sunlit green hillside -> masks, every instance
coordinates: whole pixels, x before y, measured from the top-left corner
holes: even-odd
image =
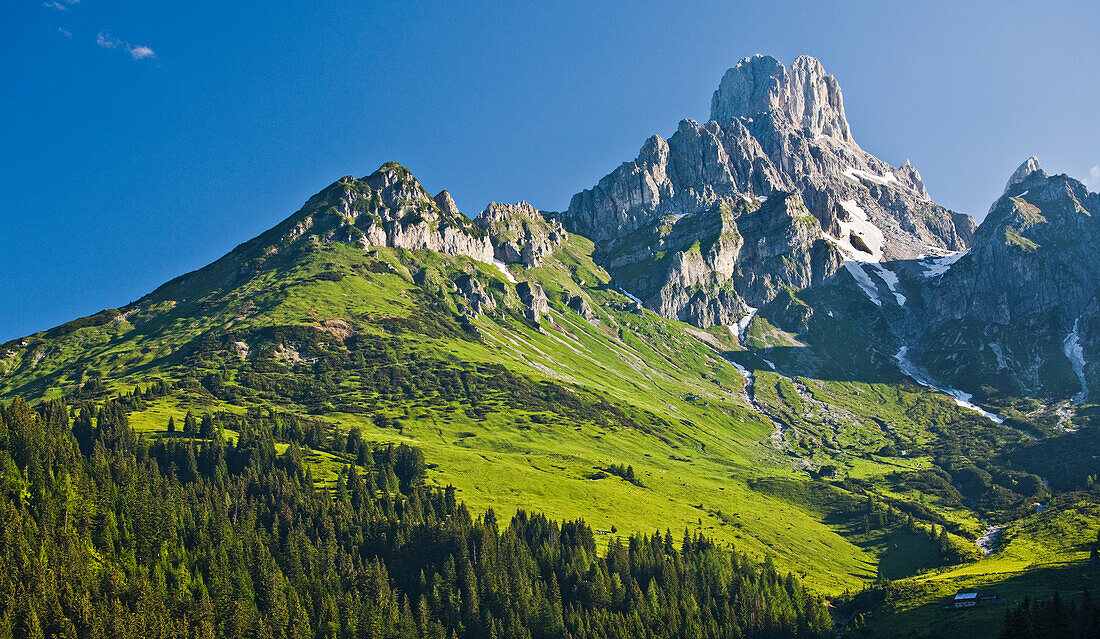
[[[1028,516],[1053,493],[1042,481],[1056,464],[1042,452],[1067,434],[1041,441],[1031,439],[1026,414],[1001,426],[900,375],[892,358],[896,347],[881,327],[861,325],[867,300],[841,282],[808,292],[787,291],[752,320],[741,345],[735,327],[696,328],[639,309],[592,260],[593,244],[573,234],[537,268],[506,267],[430,251],[360,246],[307,233],[286,244],[284,235],[296,216],[207,267],[175,280],[128,307],[108,311],[6,344],[0,350],[0,389],[4,397],[102,399],[162,380],[170,389],[130,415],[130,423],[151,438],[166,437],[169,420],[180,425],[188,414],[282,411],[359,432],[365,441],[410,443],[424,451],[432,485],[452,485],[474,512],[493,507],[504,518],[520,508],[560,519],[583,518],[596,532],[598,545],[625,534],[693,530],[801,575],[816,590],[834,598],[884,579],[906,580],[910,603],[891,607],[891,615],[925,615],[929,602],[959,585],[1017,583],[1032,571],[1084,560],[1088,549],[1059,541],[1047,514]],[[320,450],[307,453],[316,481],[332,484],[347,460]],[[550,310],[533,322],[516,288],[526,281],[545,290]],[[992,524],[1006,525],[1006,548],[982,560],[975,541]],[[457,283],[474,278],[493,300],[477,314]],[[1083,460],[1054,490],[1082,489],[1094,466]],[[1093,508],[1075,511],[1088,532],[1098,524]],[[569,300],[584,299],[585,313]]]

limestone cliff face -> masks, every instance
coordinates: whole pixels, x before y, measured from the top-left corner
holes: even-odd
[[[849,142],[853,142],[846,119],[840,86],[833,76],[826,74],[820,62],[809,56],[801,56],[793,63],[789,73],[779,61],[769,56],[758,55],[743,61],[726,72],[712,98],[711,120],[728,121],[764,113],[781,114],[788,120],[812,135],[825,135]]]
[[[639,229],[618,244],[618,250],[608,258],[608,265],[619,286],[640,298],[645,306],[660,314],[702,326],[733,324],[753,307],[769,302],[783,287],[803,288],[834,274],[843,262],[840,254],[825,238],[818,223],[796,195],[780,194],[763,203],[746,199],[722,200],[705,211],[682,217],[668,216],[654,227]]]
[[[462,274],[453,282],[460,296],[465,300],[468,312],[473,315],[478,315],[496,308],[496,302],[477,278],[469,274]]]
[[[462,255],[488,262],[493,260],[493,247],[487,235],[459,212],[449,194],[445,190],[433,199],[406,169],[395,163],[388,163],[369,176],[358,180],[348,175],[312,197],[300,211],[282,225],[288,227],[282,243],[291,243],[307,233],[323,241],[344,241],[366,248],[370,246],[386,246],[411,250],[426,249],[454,256]]]
[[[609,244],[640,227],[647,226],[664,215],[684,215],[709,208],[722,197],[764,195],[772,191],[772,185],[788,186],[743,123],[736,121],[721,124],[714,121],[701,125],[692,120],[681,121],[678,131],[667,141],[655,134],[644,144],[637,159],[624,164],[603,179],[593,188],[574,195],[568,210],[561,215],[566,227],[602,243]]]
[[[507,264],[521,263],[528,268],[540,265],[568,236],[560,221],[548,217],[525,201],[513,205],[497,203],[491,203],[473,222],[487,233],[494,248],[495,258]]]
[[[981,377],[1029,394],[1060,396],[1077,395],[1090,379],[1100,384],[1100,262],[1095,251],[1100,242],[1100,195],[1088,191],[1080,182],[1064,175],[1048,176],[1031,157],[1011,177],[1005,190],[975,234],[972,248],[942,272],[927,276],[922,296],[926,310],[924,346],[929,367],[945,377],[974,386]],[[965,332],[970,348],[953,357],[949,354],[960,350],[949,345]]]
[[[895,168],[862,150],[851,135],[838,82],[808,55],[798,58],[788,71],[776,58],[754,55],[727,71],[712,98],[711,120],[704,124],[684,119],[669,140],[653,135],[643,146],[637,158],[618,167],[592,188],[575,194],[561,218],[566,228],[596,240],[599,258],[653,311],[699,324],[726,323],[745,308],[769,301],[779,286],[803,287],[836,271],[840,263],[837,251],[854,259],[888,261],[961,250],[969,247],[975,226],[971,217],[954,213],[932,202],[916,169],[907,163]],[[658,270],[647,272],[639,238],[660,236],[669,217],[683,220],[664,242],[720,246],[716,241],[730,233],[714,220],[720,203],[755,202],[769,198],[781,200],[787,217],[729,221],[743,244],[715,254],[674,251]],[[774,215],[777,210],[765,204],[760,212]],[[852,246],[872,248],[865,257]],[[801,219],[800,226],[787,223],[786,219]],[[796,200],[799,213],[791,213]]]
[[[650,226],[663,215],[694,213],[711,207],[721,198],[769,196],[780,192],[797,193],[825,232],[836,237],[850,214],[841,203],[856,202],[884,235],[883,259],[904,259],[939,251],[955,251],[968,247],[975,227],[970,216],[955,214],[932,202],[916,169],[907,163],[899,167],[890,166],[860,148],[851,137],[839,85],[812,57],[800,57],[788,72],[780,62],[766,55],[745,59],[727,72],[713,98],[711,120],[704,124],[685,119],[671,138],[650,137],[635,160],[623,164],[593,187],[575,195],[562,219],[568,229],[592,237],[609,254],[618,240],[641,227]]]

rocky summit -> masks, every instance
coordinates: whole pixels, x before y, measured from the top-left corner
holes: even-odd
[[[779,61],[769,56],[758,55],[744,60],[726,72],[712,98],[711,120],[726,121],[769,114],[782,114],[791,122],[814,135],[828,135],[848,142],[852,141],[839,84],[833,76],[826,74],[820,62],[809,56],[802,56],[795,60],[789,73]]]
[[[726,72],[712,99],[711,120],[704,124],[684,119],[669,140],[655,135],[645,142],[637,158],[620,166],[590,189],[575,194],[561,218],[566,228],[597,240],[597,253],[625,289],[635,292],[650,309],[703,326],[719,323],[771,300],[779,289],[772,285],[731,294],[719,292],[732,275],[713,269],[713,284],[698,290],[704,303],[671,303],[650,280],[642,283],[633,277],[634,254],[635,232],[652,233],[659,227],[710,211],[722,201],[732,210],[753,210],[770,198],[797,195],[817,234],[849,260],[877,262],[941,254],[968,248],[976,225],[970,216],[950,211],[932,202],[916,169],[907,162],[895,168],[860,148],[851,135],[838,82],[813,57],[799,57],[789,71],[774,57],[757,55],[743,60]],[[804,240],[783,246],[784,239],[754,235],[749,228],[739,232],[747,244],[767,243],[766,252],[789,253],[794,261],[816,263],[821,267],[809,279],[822,279],[834,273],[840,259],[808,256]],[[670,280],[699,280],[697,276],[669,271]],[[700,236],[695,239],[710,244],[717,238]],[[698,313],[700,306],[716,312]]]
[[[485,261],[492,260],[492,247],[488,239],[459,211],[447,190],[432,198],[408,170],[392,161],[368,176],[360,179],[347,176],[311,198],[300,211],[281,225],[290,227],[282,239],[283,243],[291,243],[307,231],[322,241],[344,240],[362,247],[381,246],[410,249],[427,249],[450,255],[465,255]]]

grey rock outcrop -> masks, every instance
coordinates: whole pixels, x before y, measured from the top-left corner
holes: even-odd
[[[496,307],[495,299],[486,291],[477,278],[468,274],[459,276],[454,282],[460,294],[466,302],[469,309],[474,315],[479,315]]]
[[[1034,173],[1042,171],[1037,156],[1031,156],[1026,160],[1016,169],[1007,182],[1004,190],[1002,196],[1007,195],[1014,186],[1024,181]]]
[[[451,195],[447,190],[443,190],[432,199],[439,207],[442,212],[447,215],[453,217],[461,215],[459,210]]]
[[[568,235],[560,221],[548,217],[525,201],[515,204],[492,203],[473,221],[476,225],[486,231],[494,247],[495,258],[507,264],[521,263],[528,268],[537,266],[563,242],[567,239]]]
[[[567,295],[566,299],[566,303],[569,308],[586,320],[592,320],[596,318],[596,314],[593,308],[586,298],[580,295]]]
[[[976,232],[972,248],[942,273],[924,280],[925,332],[922,342],[925,365],[936,374],[971,392],[985,383],[1009,392],[1058,397],[1079,393],[1080,379],[1074,374],[1066,343],[1073,333],[1085,361],[1082,374],[1100,388],[1100,261],[1095,250],[1100,241],[1100,196],[1066,175],[1047,175],[1032,156],[1012,175],[1005,190]],[[960,351],[959,342],[968,347]]]
[[[301,210],[277,228],[286,227],[283,237],[284,245],[308,233],[323,241],[344,241],[366,248],[372,246],[386,246],[411,250],[426,249],[453,256],[467,256],[487,263],[493,259],[493,248],[489,238],[458,210],[449,194],[445,190],[433,199],[407,169],[391,161],[370,175],[361,179],[346,176],[311,198]]]
[[[789,73],[779,61],[769,56],[758,55],[743,60],[726,72],[712,98],[711,119],[717,121],[729,121],[741,118],[750,118],[760,114],[782,114],[791,122],[813,135],[828,135],[850,143],[852,139],[845,114],[842,96],[838,82],[832,75],[828,75],[819,61],[809,56],[800,56],[792,65]]]
[[[662,315],[705,327],[718,324],[733,324],[753,308],[770,301],[783,287],[802,288],[821,281],[836,272],[842,263],[840,253],[825,239],[818,222],[808,211],[797,196],[781,193],[762,204],[742,198],[721,201],[706,211],[678,218],[668,216],[657,226],[637,230],[622,241],[617,252],[608,258],[608,267],[618,284],[642,300],[645,306]]]
[[[525,307],[524,314],[529,320],[535,323],[539,322],[542,316],[549,314],[549,301],[543,289],[538,283],[523,281],[516,285],[516,291],[521,301]]]

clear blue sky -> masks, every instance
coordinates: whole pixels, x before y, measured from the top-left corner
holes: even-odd
[[[633,156],[651,133],[670,135],[681,118],[707,119],[710,96],[725,69],[751,53],[770,53],[788,64],[801,53],[817,56],[842,85],[854,137],[864,148],[895,165],[911,158],[937,202],[980,218],[1017,164],[1036,153],[1049,170],[1085,178],[1100,161],[1100,12],[1095,1],[994,3],[772,2],[473,3],[451,2],[109,2],[105,0],[0,0],[0,342],[133,300],[178,274],[203,266],[296,210],[308,197],[344,174],[366,175],[388,159],[404,163],[432,193],[447,187],[464,213],[475,214],[489,202],[527,200],[544,209],[564,209],[570,196]]]

